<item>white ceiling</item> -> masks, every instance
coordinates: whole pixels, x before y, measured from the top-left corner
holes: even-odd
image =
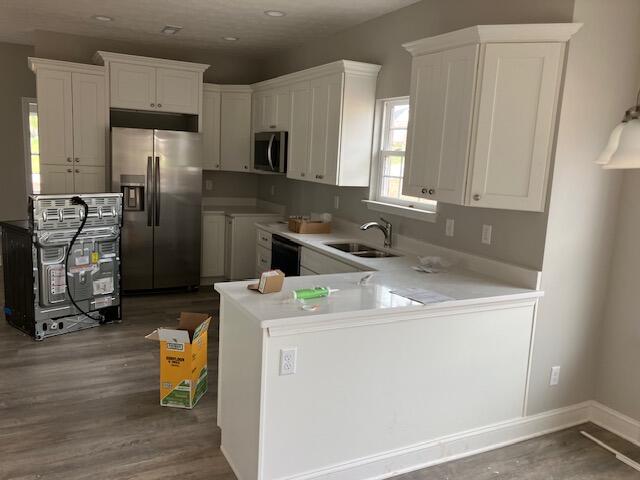
[[[256,53],[296,45],[315,38],[321,38],[411,4],[419,0],[101,0],[0,0],[0,41],[32,44],[31,31],[43,30],[162,45],[177,45]],[[184,26],[183,30],[174,36],[168,37],[159,32],[166,24]],[[264,15],[264,10],[280,10],[287,13],[286,17],[274,18]],[[105,23],[92,19],[93,15],[106,15],[114,18],[113,22]],[[238,42],[223,41],[222,36],[240,37]]]

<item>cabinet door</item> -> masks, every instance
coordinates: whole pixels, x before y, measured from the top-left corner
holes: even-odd
[[[243,92],[221,92],[221,116],[220,161],[222,170],[246,172],[250,171],[251,157],[251,94]]]
[[[467,199],[470,205],[493,208],[539,211],[544,210],[551,149],[553,142],[556,109],[560,80],[563,45],[558,43],[515,43],[511,44],[490,44],[485,47],[479,94],[480,98],[477,117],[477,127],[470,188]]]
[[[279,131],[289,131],[290,127],[290,123],[289,123],[291,112],[291,93],[289,88],[283,88],[275,91],[274,95],[276,111],[274,115],[275,119],[275,129]]]
[[[202,122],[203,152],[203,170],[220,170],[220,92],[204,90],[203,95]]]
[[[74,159],[77,164],[85,166],[105,166],[105,147],[107,133],[106,112],[105,83],[104,76],[87,74],[73,73],[72,78],[73,102],[73,133]]]
[[[71,166],[61,165],[40,164],[41,186],[41,194],[63,194],[74,193],[73,169]]]
[[[73,158],[72,83],[72,76],[70,72],[66,72],[42,69],[38,69],[37,76],[37,93],[40,152],[40,164],[45,165],[71,165]]]
[[[115,108],[135,109],[144,110],[157,110],[156,103],[156,69],[153,67],[124,63],[112,62],[110,65],[110,107]]]
[[[161,111],[178,113],[199,114],[200,88],[201,90],[200,74],[197,72],[173,69],[158,68],[156,71],[156,93],[157,109]]]
[[[225,226],[226,224],[224,215],[220,215],[204,214],[202,220],[202,233],[201,272],[201,277],[212,277],[223,276],[225,267]]]
[[[342,96],[343,74],[336,74],[315,79],[310,82],[311,94],[310,163],[310,175],[307,179],[321,183],[336,184],[337,180],[337,168],[340,139],[340,125],[342,105]]]
[[[293,85],[291,91],[290,120],[291,127],[289,131],[288,148],[287,177],[295,179],[305,179],[309,171],[309,154],[311,127],[311,91],[309,82],[303,82]]]
[[[469,45],[447,51],[415,58],[413,62],[410,104],[410,121],[403,186],[403,194],[417,196],[450,203],[463,204],[464,198],[471,132],[478,52],[478,45]]]
[[[99,193],[107,191],[105,184],[105,166],[77,166],[74,170],[74,189],[75,193]]]

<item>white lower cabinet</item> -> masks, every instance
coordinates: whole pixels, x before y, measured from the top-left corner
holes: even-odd
[[[258,261],[257,251],[257,229],[255,224],[259,222],[272,223],[282,220],[282,217],[278,215],[270,216],[261,215],[261,216],[244,215],[240,216],[228,215],[225,220],[226,224],[226,245],[225,276],[231,280],[240,280],[254,278],[256,273]],[[268,262],[270,267],[270,251]]]
[[[41,184],[40,193],[45,194],[61,194],[74,193],[74,185],[73,168],[63,165],[57,165],[41,164],[40,168]]]
[[[224,276],[225,270],[225,230],[226,224],[224,215],[204,212],[202,218],[201,264],[201,277],[220,277]]]
[[[88,166],[77,166],[74,170],[74,189],[76,193],[99,193],[105,191],[105,167],[103,166],[94,167]]]
[[[301,253],[301,273],[303,268],[309,272],[308,274],[322,274],[345,273],[361,271],[360,269],[352,265],[340,261],[311,249],[303,247]]]

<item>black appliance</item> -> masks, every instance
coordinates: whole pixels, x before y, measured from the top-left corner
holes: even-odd
[[[273,234],[272,237],[272,247],[271,268],[281,270],[287,277],[292,276],[300,276],[301,245],[298,244],[278,235]]]
[[[287,162],[287,146],[288,132],[280,131],[282,132],[259,132],[254,134],[254,169],[259,170],[278,173],[285,173]]]

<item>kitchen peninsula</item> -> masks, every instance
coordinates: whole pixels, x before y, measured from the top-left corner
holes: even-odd
[[[263,296],[247,289],[248,282],[219,283],[214,286],[221,296],[218,424],[222,431],[222,450],[240,480],[324,478],[340,479],[373,478],[478,449],[473,441],[450,444],[443,440],[520,418],[524,415],[535,309],[542,292],[529,285],[527,289],[467,269],[474,261],[462,262],[447,272],[427,275],[409,268],[418,263],[416,255],[394,250],[398,257],[351,260],[363,270],[378,270],[365,285],[360,285],[364,272],[286,278],[283,291]],[[281,223],[257,227],[284,235],[314,251],[343,262],[350,254],[334,250],[325,244],[347,239],[344,234],[300,235],[285,233]],[[391,292],[409,286],[429,289],[451,300],[423,305]],[[303,304],[291,299],[290,291],[320,285],[339,290],[328,297]]]

